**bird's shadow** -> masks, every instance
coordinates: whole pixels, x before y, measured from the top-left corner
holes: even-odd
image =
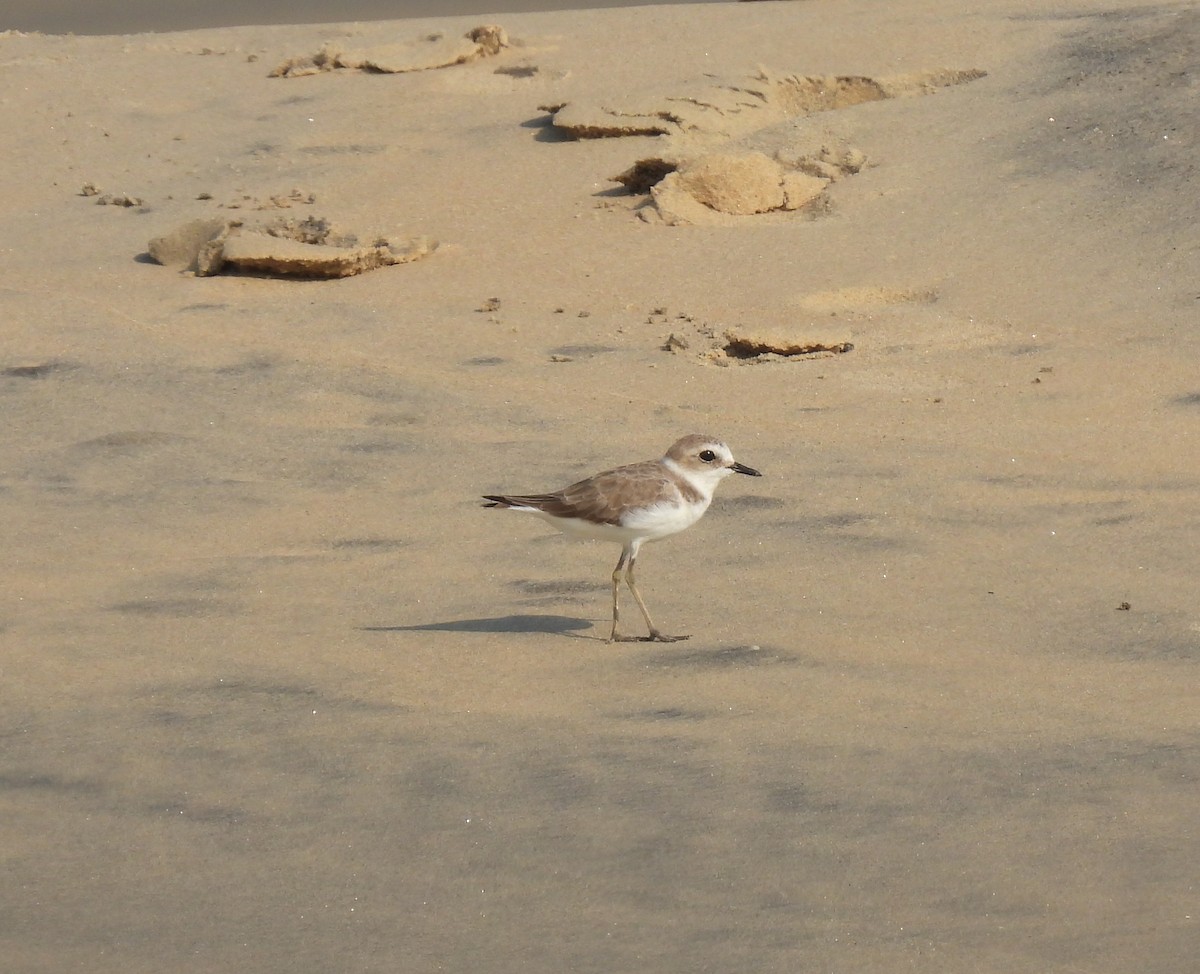
[[[590,638],[577,634],[582,630],[594,629],[594,623],[590,620],[564,616],[519,614],[498,617],[452,620],[417,625],[395,626],[360,626],[358,630],[369,632],[439,632],[510,633],[545,633],[562,635],[574,638]]]

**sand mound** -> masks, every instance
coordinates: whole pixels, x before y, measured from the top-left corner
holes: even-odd
[[[642,158],[627,170],[610,178],[636,194],[651,194],[650,205],[638,210],[644,220],[672,225],[731,223],[730,217],[806,209],[819,213],[829,204],[824,190],[833,182],[863,170],[867,157],[855,148],[822,146],[806,151],[793,145],[777,149],[772,157],[755,150],[745,151],[735,146],[726,151],[705,154],[693,159],[667,155]]]
[[[797,210],[818,200],[831,180],[797,171],[788,171],[777,161],[758,152],[740,154],[718,153],[703,156],[668,174],[651,189],[655,215],[668,225],[718,223],[717,215],[736,217],[782,210]]]

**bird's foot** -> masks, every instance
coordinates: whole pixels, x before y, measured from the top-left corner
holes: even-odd
[[[613,633],[608,640],[609,643],[618,642],[654,642],[671,643],[690,639],[691,635],[669,635],[661,633],[656,630],[652,630],[648,636],[629,636]]]

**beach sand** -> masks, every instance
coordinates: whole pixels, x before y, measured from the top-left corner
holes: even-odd
[[[6,121],[0,247],[0,511],[6,526],[0,597],[0,951],[6,971],[870,972],[1180,974],[1200,952],[1196,875],[1200,350],[1195,101],[1200,14],[1185,4],[811,0],[84,37],[0,36],[0,99]],[[677,645],[605,644],[615,545],[569,543],[535,519],[479,507],[479,494],[547,490],[616,464],[651,458],[685,432],[715,433],[764,478],[727,480],[704,521],[641,554],[638,582],[663,630],[693,634]]]
[[[335,19],[343,21],[376,21],[403,18],[489,15],[498,11],[544,11],[580,6],[564,0],[207,0],[203,3],[187,0],[76,0],[7,0],[0,14],[0,31],[12,29],[60,34],[106,34],[175,31],[242,25],[297,24],[320,24]],[[582,6],[594,8],[613,8],[637,6],[636,0],[592,0]],[[712,3],[724,0],[690,0],[695,3]],[[668,5],[689,0],[667,0]]]

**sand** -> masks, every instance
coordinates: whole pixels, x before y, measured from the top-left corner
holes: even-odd
[[[110,37],[0,36],[0,101],[6,121],[0,247],[0,509],[6,526],[0,599],[0,954],[6,971],[434,971],[1075,972],[1180,974],[1199,952],[1196,829],[1200,378],[1195,98],[1200,14],[1184,4],[818,0],[522,14]],[[613,545],[568,543],[535,519],[479,507],[479,494],[549,489],[615,464],[653,457],[684,432],[714,432],[764,478],[726,481],[703,522],[642,552],[638,582],[661,628],[693,637],[674,645],[605,644]],[[156,263],[149,245],[202,222],[259,255],[237,273],[196,274],[187,255]],[[453,50],[480,25],[501,26],[507,43],[486,55],[384,74],[408,53]],[[269,76],[278,66],[333,50],[367,55],[296,77]],[[318,251],[391,252],[413,259],[363,262]]]

